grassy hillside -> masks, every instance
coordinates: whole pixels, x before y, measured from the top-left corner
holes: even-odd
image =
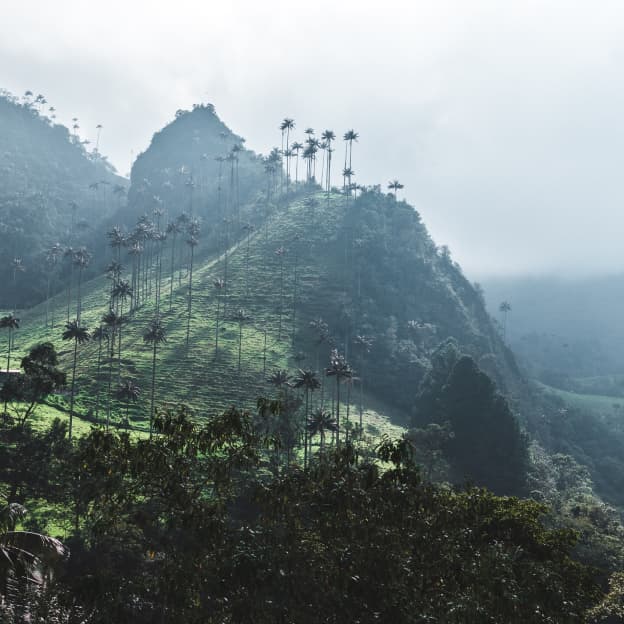
[[[274,392],[266,382],[268,375],[276,369],[294,370],[298,367],[317,367],[316,350],[310,340],[309,320],[323,313],[323,296],[333,298],[332,261],[320,252],[337,227],[344,200],[340,195],[333,195],[328,205],[321,195],[312,215],[304,198],[279,211],[268,223],[234,245],[227,254],[228,287],[225,316],[221,306],[218,352],[215,348],[217,292],[212,282],[225,274],[225,253],[209,259],[194,269],[192,313],[189,346],[186,342],[188,280],[184,275],[180,286],[176,270],[171,311],[169,299],[170,276],[163,278],[162,320],[166,328],[167,342],[159,348],[156,381],[156,399],[158,404],[185,402],[202,414],[220,410],[233,403],[249,408],[254,408],[256,397]],[[141,336],[156,313],[154,301],[149,301],[134,312],[122,330],[121,374],[118,370],[117,349],[113,361],[113,388],[117,387],[118,379],[132,378],[142,389],[140,400],[130,409],[134,428],[145,429],[149,408],[152,352]],[[63,368],[71,372],[73,345],[61,340],[67,305],[66,295],[62,293],[52,299],[51,306],[55,320],[55,329],[45,328],[45,304],[40,305],[21,315],[21,327],[15,338],[15,358],[23,355],[32,344],[51,339],[60,352]],[[77,372],[77,411],[93,418],[96,409],[98,344],[93,341],[79,349]],[[108,308],[109,282],[102,276],[84,285],[82,324],[93,331]],[[366,396],[364,418],[376,433],[395,431],[383,416],[391,413],[399,423],[401,416],[386,405]],[[109,360],[103,357],[100,378],[101,405],[106,403]],[[239,324],[231,318],[241,308],[249,318],[242,327],[240,372],[238,366]],[[125,407],[115,401],[115,422],[122,417]],[[318,354],[320,367],[326,366],[327,346]],[[293,307],[295,268],[297,273],[297,299]],[[325,403],[329,405],[330,383],[323,392]],[[283,262],[283,281],[280,285],[280,258]],[[286,249],[282,257],[274,253],[278,248]],[[354,402],[360,390],[353,388]],[[60,407],[68,402],[58,399]],[[351,417],[357,412],[352,404]],[[106,410],[100,407],[100,419]]]

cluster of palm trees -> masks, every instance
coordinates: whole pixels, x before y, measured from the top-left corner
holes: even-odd
[[[277,399],[268,403],[275,418],[274,433],[284,440],[298,441],[299,446],[303,448],[303,462],[306,467],[312,456],[312,445],[315,437],[319,436],[319,447],[322,454],[325,447],[328,433],[337,445],[341,443],[340,439],[341,431],[345,431],[347,436],[361,436],[363,432],[361,419],[359,428],[353,426],[349,419],[350,399],[350,387],[357,379],[355,372],[346,359],[337,349],[331,349],[328,366],[321,373],[311,369],[300,369],[292,376],[285,370],[279,369],[274,371],[266,381],[278,391]],[[335,379],[335,383],[331,401],[331,409],[326,408],[323,392],[323,377]],[[346,424],[341,424],[341,389],[343,385],[347,387],[347,402]],[[298,401],[293,400],[289,393],[292,389],[301,391],[304,397]],[[258,402],[259,413],[266,411],[267,401],[263,399]],[[313,408],[313,394],[321,389],[321,398]],[[303,419],[298,419],[297,414],[301,402],[303,406]]]

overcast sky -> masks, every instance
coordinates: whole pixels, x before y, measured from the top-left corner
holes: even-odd
[[[265,153],[280,141],[279,123],[284,116],[294,117],[300,132],[308,126],[342,132],[353,127],[361,134],[352,162],[359,184],[383,183],[396,177],[405,184],[404,196],[420,211],[436,242],[448,245],[471,279],[491,274],[532,272],[582,273],[624,270],[624,5],[621,1],[445,0],[411,1],[299,0],[109,0],[105,2],[69,0],[3,0],[0,27],[0,86],[20,95],[27,89],[45,95],[64,123],[78,116],[82,136],[94,140],[96,123],[103,124],[100,147],[123,174],[128,173],[132,155],[146,149],[153,133],[170,120],[177,108],[189,108],[195,102],[212,102],[223,120],[254,149]]]

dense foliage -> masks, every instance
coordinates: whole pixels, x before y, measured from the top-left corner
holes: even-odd
[[[575,539],[571,531],[546,529],[539,520],[545,509],[537,503],[495,496],[483,490],[456,491],[423,483],[407,443],[383,440],[376,452],[387,464],[361,460],[352,445],[344,445],[335,453],[317,455],[307,471],[295,466],[263,477],[265,441],[249,416],[233,409],[200,425],[194,424],[184,408],[160,414],[155,423],[157,435],[151,440],[132,441],[127,435],[94,430],[79,441],[49,473],[51,501],[61,501],[70,555],[64,574],[32,597],[36,613],[65,622],[302,622],[469,622],[582,622],[584,610],[600,596],[590,571],[569,558]],[[55,440],[30,431],[29,438],[43,446]]]
[[[4,286],[0,291],[0,308],[30,305],[45,298],[49,273],[55,274],[55,285],[64,278],[66,269],[47,253],[55,243],[74,248],[95,243],[97,229],[120,205],[125,195],[125,182],[96,150],[89,151],[76,133],[55,122],[53,116],[28,97],[19,100],[4,92],[0,92],[0,278]]]

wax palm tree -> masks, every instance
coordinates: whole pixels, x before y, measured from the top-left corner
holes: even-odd
[[[352,148],[353,142],[357,142],[359,138],[359,134],[352,129],[346,132],[343,137],[345,144],[345,168],[352,168]],[[348,162],[347,159],[347,146],[348,148]]]
[[[238,357],[238,375],[241,371],[241,363],[242,341],[242,332],[243,324],[249,320],[250,318],[246,313],[244,309],[240,309],[232,316],[232,320],[238,323],[239,327],[239,334]]]
[[[278,340],[282,339],[281,338],[282,319],[283,305],[283,285],[284,263],[284,257],[287,251],[281,246],[273,252],[279,258],[280,266],[280,281],[279,310],[278,333]]]
[[[52,276],[56,269],[59,261],[63,254],[63,250],[60,243],[55,243],[46,251],[47,279],[47,281],[45,323],[47,328],[48,323],[49,307],[51,288]],[[54,308],[52,308],[51,327],[54,327]]]
[[[327,146],[327,173],[326,182],[327,200],[329,203],[329,196],[331,189],[331,155],[333,151],[331,144],[335,140],[336,136],[334,132],[330,130],[325,130],[322,135],[322,138],[325,142]]]
[[[397,198],[398,190],[404,189],[404,185],[399,182],[399,181],[395,179],[395,180],[389,182],[388,185],[388,189],[392,191],[394,191],[394,196],[396,202]]]
[[[157,317],[152,320],[143,336],[144,343],[152,345],[152,368],[150,417],[149,432],[150,439],[152,438],[153,424],[155,414],[154,411],[155,387],[156,363],[157,349],[159,344],[166,342],[166,333],[163,325],[160,319]]]
[[[371,350],[373,343],[373,339],[365,335],[356,335],[355,342],[356,347],[359,351],[360,357],[360,389],[359,412],[359,424],[360,432],[362,432],[363,424],[363,403],[364,381],[364,361],[365,357]]]
[[[68,323],[70,318],[71,296],[71,292],[73,277],[73,272],[74,262],[73,264],[74,251],[73,247],[69,246],[65,248],[63,253],[64,259],[68,261],[69,265],[69,277],[67,285],[67,321]]]
[[[117,330],[121,327],[122,322],[122,318],[111,308],[102,318],[101,322],[108,328],[110,336],[109,343],[110,347],[109,360],[108,383],[107,417],[106,426],[108,429],[111,413],[112,384],[112,378],[114,351]]]
[[[280,130],[282,130],[282,139],[286,131],[286,142],[285,151],[282,145],[282,150],[285,155],[290,151],[289,139],[290,131],[294,129],[295,125],[294,120],[289,118],[285,118],[280,126]],[[289,169],[289,159],[287,156],[286,161],[286,175],[287,191],[288,189],[290,172]]]
[[[197,236],[199,233],[199,225],[197,221],[193,221],[189,227],[189,237],[186,242],[190,249],[189,281],[188,292],[188,312],[187,321],[186,344],[188,348],[190,335],[190,326],[192,307],[192,284],[194,255],[194,249],[198,244]]]
[[[310,415],[310,393],[320,388],[321,384],[315,372],[310,370],[299,369],[298,373],[293,380],[293,387],[299,389],[303,388],[305,392],[305,404],[304,437],[304,468],[307,467],[308,457],[308,432],[307,425]]]
[[[245,270],[246,296],[250,295],[249,294],[249,262],[250,242],[250,238],[255,229],[254,225],[250,223],[246,223],[242,228],[246,235],[246,243]]]
[[[286,370],[275,370],[269,377],[266,381],[277,389],[281,389],[288,386],[290,382],[291,377]]]
[[[504,301],[499,305],[499,310],[503,316],[503,342],[506,342],[506,337],[507,319],[508,313],[513,309],[508,301]]]
[[[81,311],[81,287],[83,271],[88,267],[91,259],[91,255],[86,248],[82,247],[74,252],[72,262],[78,269],[77,303],[77,310],[76,319],[78,323],[80,323]]]
[[[126,404],[125,426],[129,427],[129,411],[131,403],[136,403],[140,397],[141,393],[141,389],[132,379],[125,379],[119,386],[116,393],[117,398]]]
[[[89,341],[90,335],[87,328],[80,326],[77,319],[66,324],[66,329],[61,336],[63,340],[74,340],[74,350],[72,372],[72,379],[70,399],[69,439],[72,440],[73,413],[75,394],[75,383],[78,346]]]
[[[133,292],[132,288],[127,280],[120,280],[115,286],[113,290],[113,299],[119,302],[119,308],[120,310],[117,323],[118,331],[118,381],[120,380],[121,374],[122,335],[122,326],[125,321],[123,314],[124,303],[128,297],[132,297]]]
[[[121,249],[124,245],[126,243],[126,239],[120,227],[115,225],[111,230],[107,232],[107,236],[109,240],[109,245],[116,253],[116,259],[119,264],[121,261]]]
[[[108,344],[110,337],[110,332],[108,328],[102,324],[92,332],[91,338],[98,341],[97,369],[96,380],[97,385],[96,396],[96,414],[95,412],[96,422],[99,418],[100,388],[101,355],[102,353],[102,344],[105,340],[107,344],[107,352],[108,350]]]
[[[8,329],[8,337],[7,360],[7,368],[6,366],[7,374],[10,369],[10,361],[11,357],[13,332],[20,327],[20,318],[15,317],[12,313],[0,318],[0,329]]]
[[[299,183],[298,182],[298,168],[299,152],[304,148],[303,144],[302,144],[298,142],[294,142],[291,147],[291,151],[295,154],[296,162],[296,171],[295,184]]]
[[[12,273],[13,289],[14,303],[13,310],[15,311],[17,308],[17,275],[24,272],[25,270],[22,259],[20,257],[16,257],[12,259],[11,264]]]
[[[217,306],[216,306],[215,329],[215,359],[218,355],[219,326],[220,318],[220,304],[221,294],[225,287],[225,283],[223,279],[217,279],[213,281],[213,285],[216,290],[216,300]]]
[[[332,349],[330,356],[330,365],[325,371],[325,375],[328,377],[335,377],[336,381],[336,412],[337,434],[337,442],[340,443],[340,385],[347,379],[353,377],[353,371],[344,356],[340,355],[336,349]]]
[[[306,424],[306,428],[310,441],[310,447],[313,438],[316,434],[320,436],[320,449],[323,453],[326,432],[338,433],[339,429],[337,422],[328,411],[319,408],[312,413]]]
[[[174,269],[175,249],[177,236],[181,231],[180,224],[173,220],[172,222],[168,223],[166,231],[171,237],[172,244],[171,245],[171,253],[170,276],[170,290],[169,311],[171,312],[172,308],[173,296],[174,274]]]

